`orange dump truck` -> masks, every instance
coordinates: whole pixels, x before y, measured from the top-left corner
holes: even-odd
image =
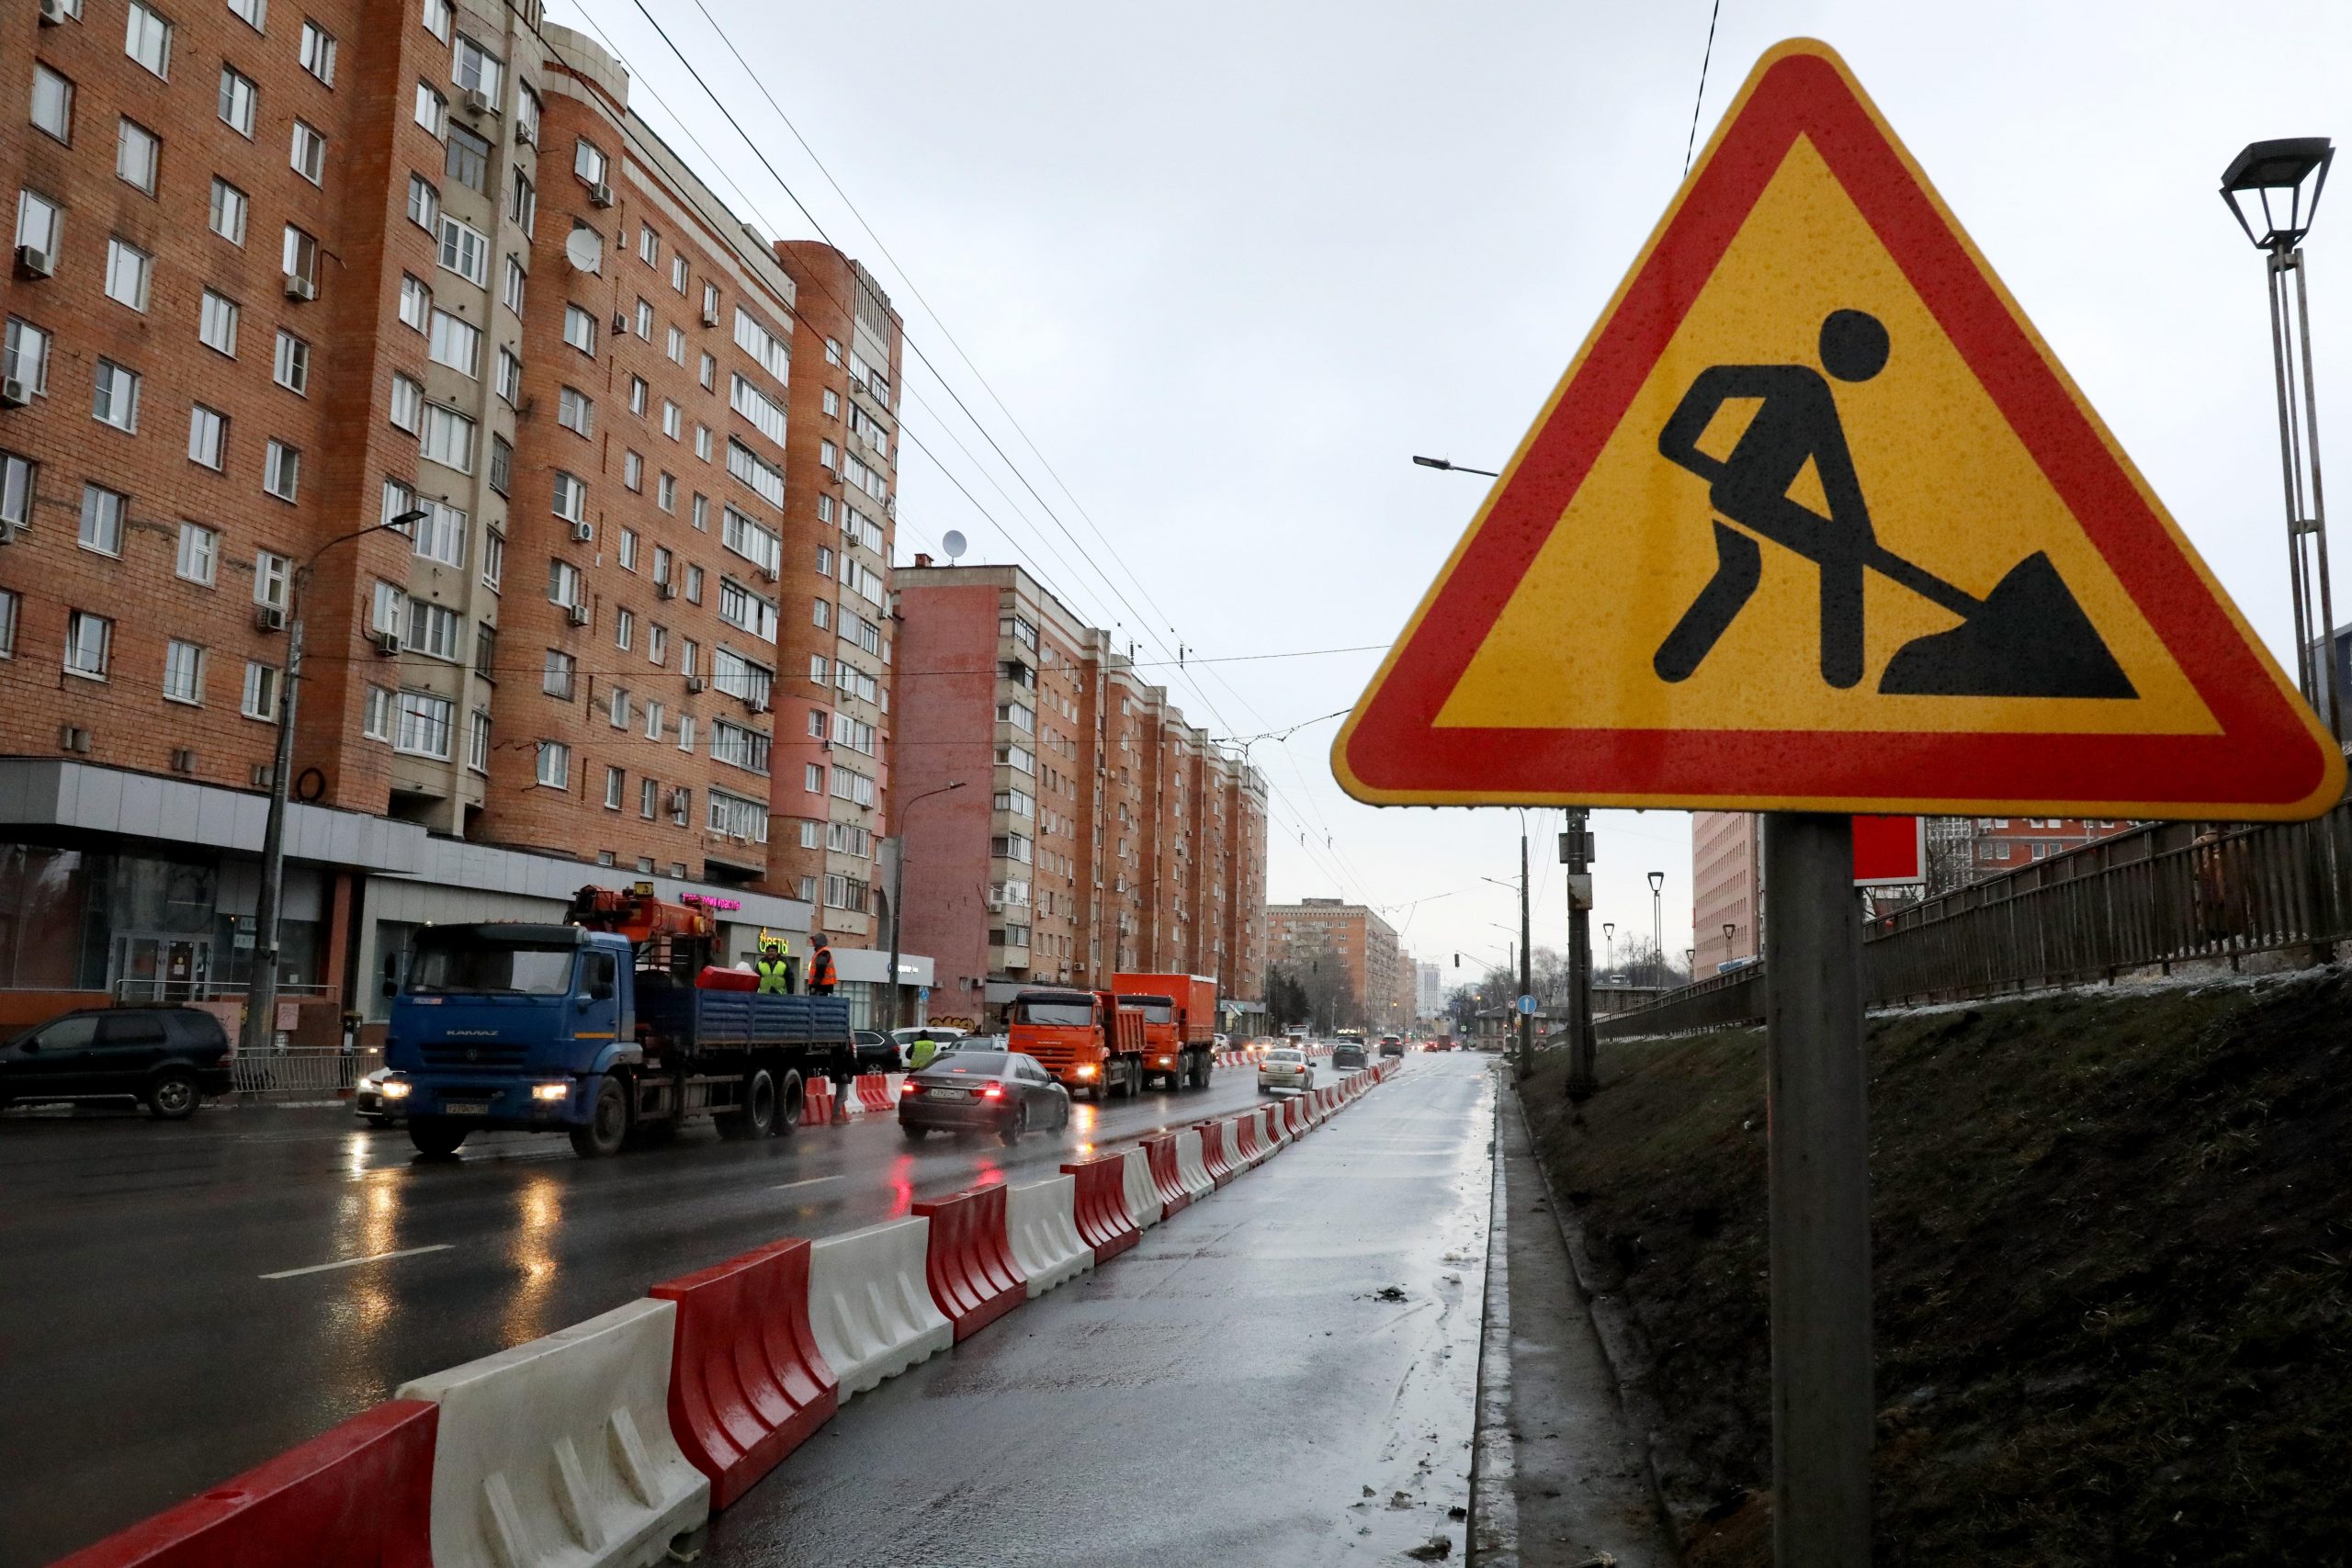
[[[1215,979],[1182,974],[1117,973],[1112,977],[1120,1006],[1141,1011],[1145,1023],[1147,1076],[1164,1078],[1170,1089],[1207,1086],[1214,1064],[1217,988]]]
[[[1097,1100],[1139,1093],[1145,1082],[1145,1023],[1142,1012],[1122,1005],[1113,993],[1051,987],[1031,987],[1018,992],[1006,1010],[1009,1050],[1032,1056],[1076,1096],[1091,1090]]]

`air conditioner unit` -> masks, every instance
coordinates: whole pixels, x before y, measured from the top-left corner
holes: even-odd
[[[629,319],[626,313],[616,311],[612,320],[612,330],[616,335],[627,335],[630,329]]]
[[[271,605],[260,605],[254,610],[254,622],[256,630],[265,633],[276,633],[284,631],[287,625],[287,614],[284,608]]]
[[[600,181],[591,186],[589,198],[593,207],[600,209],[609,209],[614,203],[614,197],[609,184]]]
[[[39,16],[40,24],[43,26],[59,26],[66,19],[63,0],[40,0]]]
[[[13,543],[19,526],[11,520],[0,519],[0,547]]]
[[[518,145],[534,147],[537,146],[536,130],[527,121],[518,121],[515,130],[515,141]]]
[[[378,655],[383,657],[398,656],[402,650],[402,639],[400,633],[391,631],[377,631],[371,634],[371,640]]]
[[[72,725],[61,726],[60,741],[61,750],[79,754],[87,754],[91,749],[92,739],[91,733],[87,728]]]
[[[707,690],[708,685],[707,678],[698,675],[687,675],[684,680],[684,689],[689,694],[698,694]]]
[[[267,790],[272,787],[273,768],[268,764],[253,764],[249,775],[253,788]]]
[[[770,703],[763,697],[752,697],[745,700],[748,711],[754,715],[766,715],[770,710]]]
[[[590,542],[593,538],[593,524],[583,520],[575,520],[571,523],[571,537],[575,542],[583,543]]]
[[[720,314],[718,309],[714,306],[705,308],[701,315],[702,323],[707,326],[716,326],[720,324]]]
[[[495,107],[489,96],[479,89],[468,89],[463,96],[463,107],[468,114],[478,117],[482,115],[495,112]]]
[[[758,568],[761,577],[765,581],[772,583],[778,581],[778,573],[777,569],[772,566],[763,565]]]
[[[678,589],[674,581],[663,580],[656,583],[657,597],[665,600],[677,598]]]
[[[568,607],[567,618],[570,624],[575,626],[586,626],[590,620],[589,607],[583,604],[573,604]]]
[[[682,788],[673,790],[670,799],[670,809],[673,812],[690,809],[691,800],[689,792]]]
[[[310,278],[298,275],[289,275],[285,277],[284,291],[288,299],[299,301],[310,301],[315,299],[317,293],[316,283]]]
[[[172,750],[170,757],[170,766],[173,772],[185,774],[193,773],[195,761],[195,754],[191,749],[181,748]]]
[[[26,406],[29,402],[30,390],[24,382],[16,378],[0,379],[0,407],[18,408]]]
[[[20,244],[15,250],[15,264],[18,272],[27,277],[44,278],[52,276],[53,266],[49,253],[40,247]]]

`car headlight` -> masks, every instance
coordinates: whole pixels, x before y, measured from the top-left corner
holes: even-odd
[[[393,1100],[404,1099],[412,1092],[412,1085],[404,1081],[388,1078],[379,1085],[380,1091],[384,1098]]]
[[[1096,1069],[1092,1065],[1081,1065],[1075,1069],[1075,1076],[1080,1078],[1090,1078],[1094,1076]]]
[[[568,1098],[571,1086],[567,1082],[554,1082],[533,1085],[532,1099],[540,1101],[560,1101]]]

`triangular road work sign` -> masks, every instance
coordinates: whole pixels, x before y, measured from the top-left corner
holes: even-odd
[[[1992,812],[2142,818],[2294,818],[2318,815],[2343,795],[2344,760],[1833,51],[1799,39],[1767,53],[1338,738],[1333,768],[1350,794],[1374,804],[1569,804],[1962,815]]]

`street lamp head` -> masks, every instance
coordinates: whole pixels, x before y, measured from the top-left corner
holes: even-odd
[[[1603,921],[1604,937],[1613,941],[1614,921]]]
[[[1732,941],[1737,929],[1736,923],[1730,922],[1725,922],[1723,927],[1727,944]]]
[[[1411,460],[1417,465],[1438,469],[1449,469],[1453,466],[1448,459],[1415,455]]]
[[[405,528],[426,519],[431,514],[424,509],[411,509],[390,519],[386,526],[395,528]]]
[[[1665,877],[1665,873],[1658,871],[1653,871],[1647,874],[1647,878],[1654,894],[1660,894]]]
[[[2248,144],[2233,161],[2222,176],[2221,194],[2252,243],[2259,249],[2281,253],[2298,247],[2312,227],[2333,155],[2332,142],[2324,136],[2264,141]]]

